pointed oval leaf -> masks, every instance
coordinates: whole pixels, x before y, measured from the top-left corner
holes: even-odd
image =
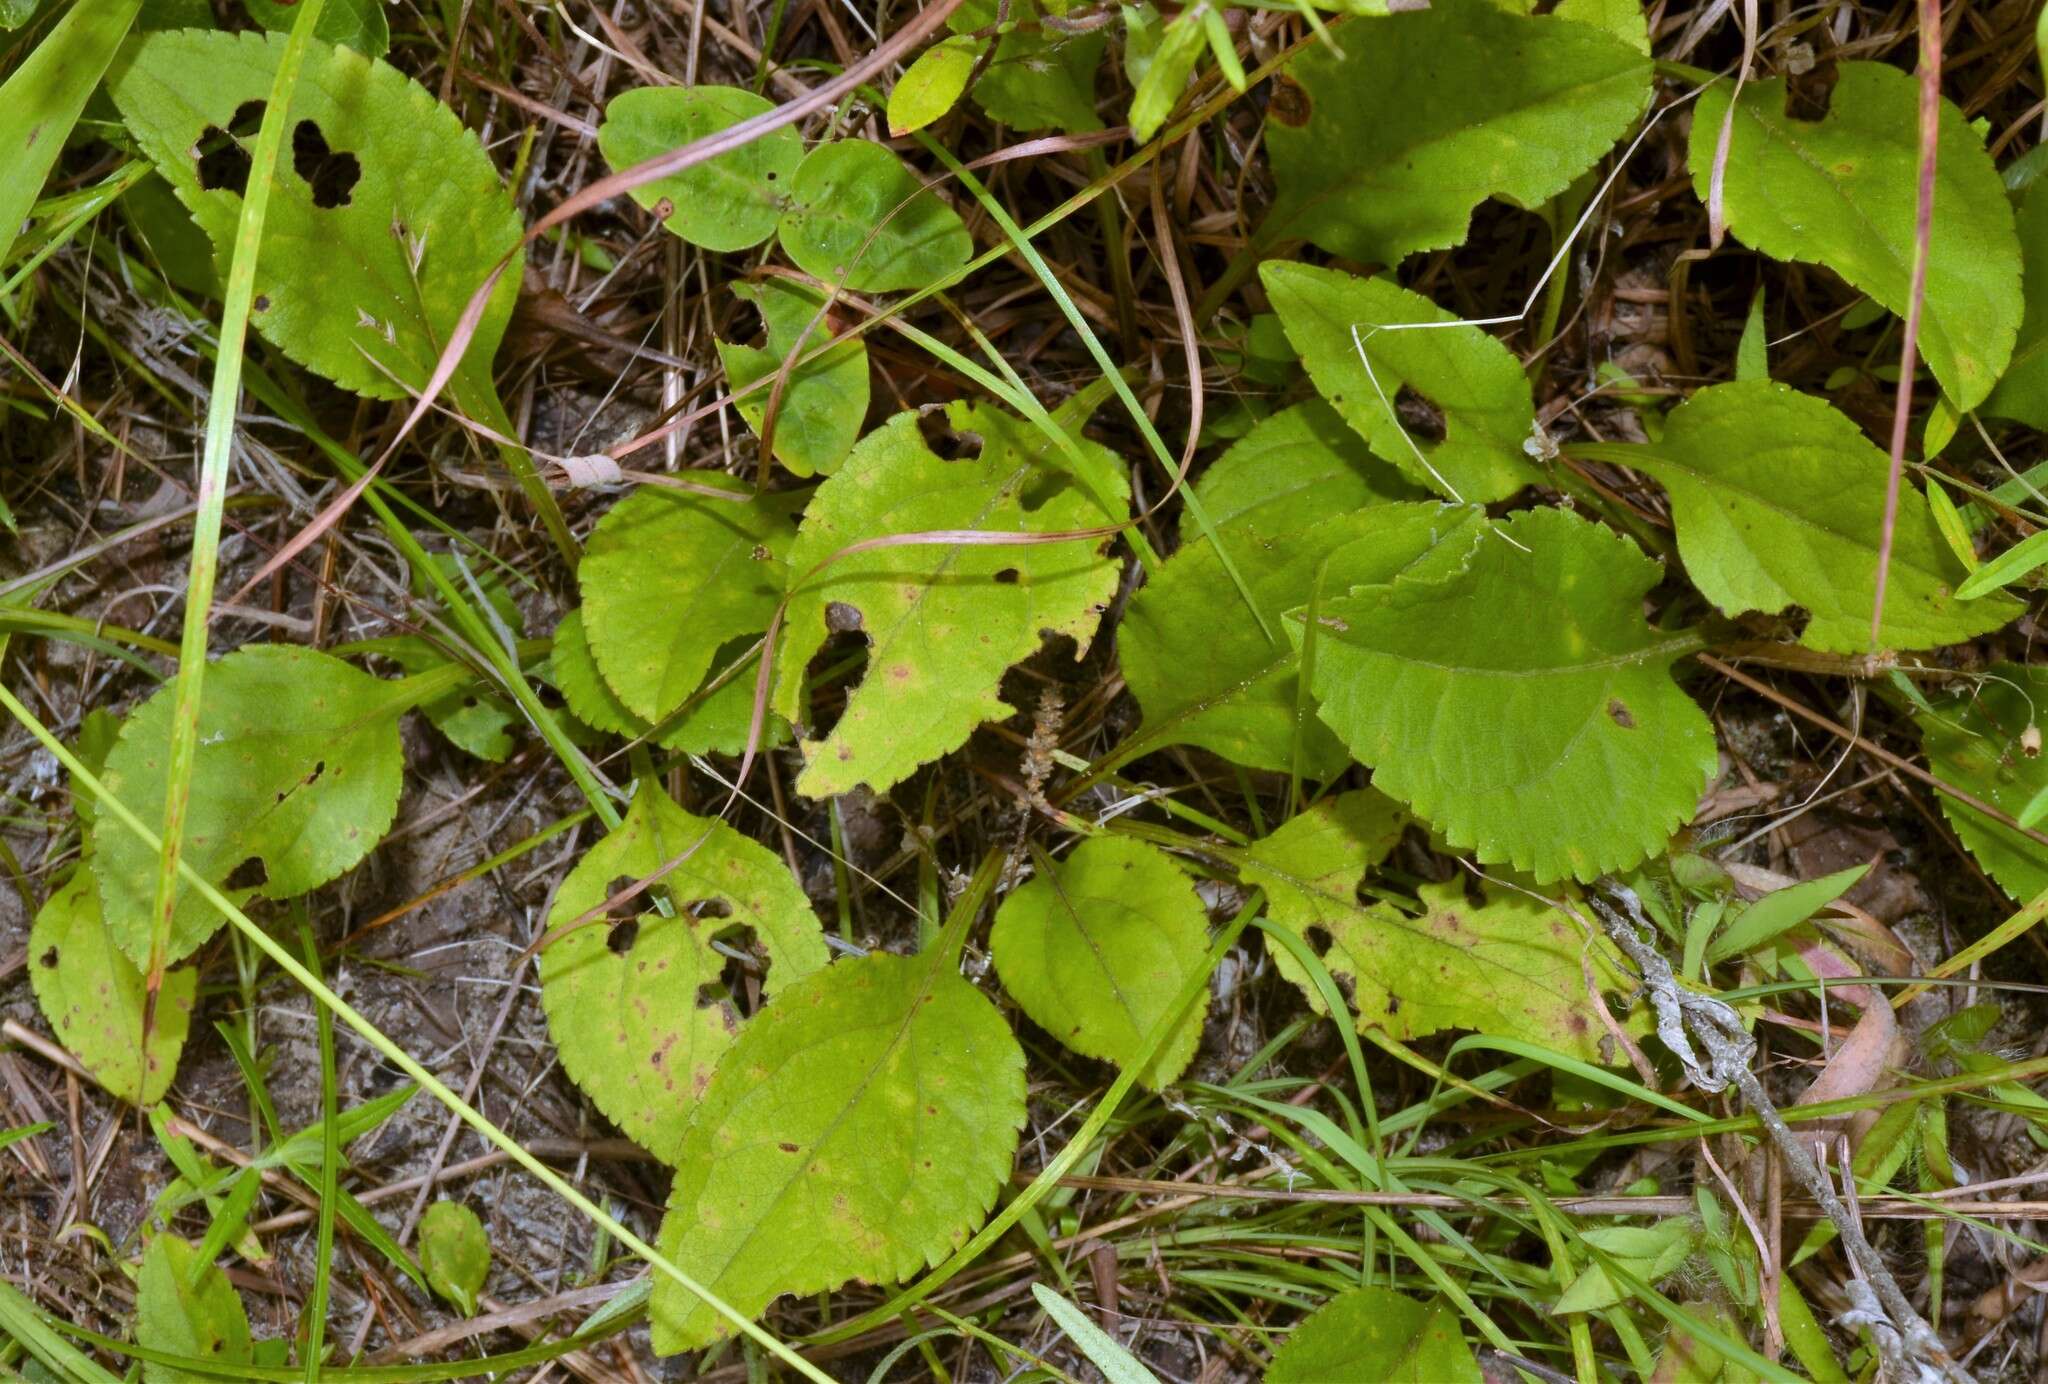
[[[1785,79],[1746,83],[1730,129],[1723,197],[1729,228],[1738,239],[1774,258],[1822,264],[1893,312],[1904,314],[1910,295],[1917,212],[1917,79],[1887,63],[1840,62],[1825,117],[1815,122],[1788,115]],[[1944,99],[1939,124],[1933,221],[1919,346],[1947,395],[1966,410],[1985,400],[2011,356],[2022,312],[2020,254],[2011,208],[1989,153],[1960,110]],[[1693,117],[1689,160],[1696,191],[1705,200],[1733,85],[1725,79],[1703,90]]]
[[[139,1345],[220,1368],[252,1363],[251,1332],[240,1296],[219,1267],[199,1259],[195,1247],[172,1234],[153,1237],[146,1249],[136,1283],[136,1339]],[[146,1384],[200,1384],[220,1377],[151,1362],[142,1367]]]
[[[795,587],[777,665],[776,709],[792,722],[807,719],[800,701],[809,662],[827,639],[835,605],[856,614],[869,642],[868,669],[829,735],[804,743],[806,761],[796,789],[812,798],[836,795],[862,782],[880,792],[965,741],[977,725],[1012,714],[997,694],[1004,670],[1037,650],[1045,633],[1068,636],[1083,653],[1117,584],[1117,564],[1101,555],[1102,539],[1011,545],[939,542],[875,548],[825,563],[854,543],[914,532],[974,530],[1021,534],[1085,530],[1105,522],[1100,508],[1060,473],[1042,466],[1023,423],[989,405],[953,404],[946,413],[956,431],[981,439],[981,453],[973,459],[942,460],[924,443],[915,413],[902,413],[862,440],[839,471],[818,488],[806,511],[788,562]],[[1110,467],[1116,460],[1094,444],[1082,444]]]
[[[454,112],[392,66],[348,48],[315,41],[293,94],[291,145],[272,188],[251,322],[296,362],[360,394],[397,400],[424,385],[475,289],[502,257],[518,252],[522,226],[491,160]],[[244,106],[265,103],[287,35],[181,30],[152,34],[126,50],[109,76],[109,88],[133,135],[213,241],[222,281],[237,232],[255,125],[246,137],[229,134]],[[521,271],[515,257],[475,331],[458,378],[487,387],[490,365],[516,300]]]
[[[1155,1030],[1170,1018],[1173,1002],[1190,975],[1202,969],[1208,946],[1206,911],[1187,877],[1158,848],[1127,838],[1095,837],[1083,841],[1049,874],[1041,874],[1008,895],[998,910],[989,943],[1003,985],[1032,1019],[1077,1053],[1127,1066],[1140,1059]],[[1205,1001],[1190,1010],[1138,1079],[1156,1091],[1176,1081],[1194,1054],[1208,1010]]]
[[[745,1030],[716,1071],[683,1140],[658,1246],[674,1263],[742,1312],[757,1316],[777,1295],[826,1291],[852,1279],[890,1284],[934,1263],[962,1242],[991,1207],[1010,1172],[1025,1113],[1024,1056],[993,1004],[937,957],[877,953],[827,966],[784,990]],[[707,1344],[728,1332],[725,1322],[671,1281],[663,1280],[651,1292],[654,1346],[663,1354]]]
[[[1425,498],[1425,492],[1405,480],[1388,464],[1372,456],[1361,438],[1321,399],[1311,398],[1260,421],[1202,473],[1194,487],[1218,533],[1240,528],[1271,536],[1302,531],[1336,514],[1387,502]],[[1184,509],[1179,532],[1184,545],[1201,537],[1202,527]]]
[[[1660,441],[1626,448],[1627,462],[1656,478],[1670,492],[1681,558],[1700,591],[1728,614],[1802,606],[1811,614],[1800,641],[1811,648],[1849,654],[1868,650],[1889,460],[1853,422],[1823,401],[1767,380],[1709,386],[1671,413]],[[1947,547],[1924,496],[1908,484],[1900,490],[1880,644],[1886,648],[1918,649],[1953,643],[1996,629],[2019,612],[2005,597],[1964,603],[1954,589],[1966,574]]]
[[[686,241],[712,251],[735,253],[758,245],[773,233],[786,205],[787,190],[803,158],[802,138],[794,127],[783,127],[674,175],[639,186],[631,194],[640,205],[661,214],[664,226]],[[693,87],[646,87],[626,91],[609,101],[598,134],[600,148],[612,169],[621,170],[684,146],[774,109],[773,102],[745,89],[708,85]]]
[[[419,1221],[418,1236],[421,1266],[433,1290],[468,1316],[476,1311],[476,1298],[489,1273],[491,1253],[488,1237],[479,1218],[468,1206],[442,1198],[429,1206]]]
[[[791,182],[790,204],[779,225],[780,244],[794,263],[813,277],[860,292],[886,292],[928,286],[965,264],[972,253],[972,240],[959,215],[898,158],[882,146],[856,138],[822,145],[808,153]]]
[[[1374,783],[1437,828],[1455,849],[1474,849],[1482,863],[1509,863],[1545,882],[1567,875],[1586,878],[1634,864],[1664,846],[1675,828],[1690,817],[1717,761],[1713,729],[1701,710],[1668,676],[1672,661],[1700,645],[1693,635],[1663,635],[1644,624],[1640,601],[1663,573],[1627,540],[1564,511],[1543,509],[1516,514],[1478,544],[1466,570],[1447,579],[1367,587],[1323,606],[1313,682],[1323,718],[1374,773]]]
[[[232,899],[293,897],[332,880],[360,862],[391,827],[402,785],[403,757],[397,721],[406,699],[402,690],[315,649],[254,644],[219,659],[206,678],[184,835],[183,860]],[[96,826],[92,862],[107,927],[118,947],[138,966],[148,965],[157,855],[121,823],[103,818]],[[102,779],[109,793],[149,825],[163,821],[173,689],[167,685],[128,716]],[[177,892],[165,960],[173,963],[197,949],[224,921],[212,905],[182,881]]]
[[[1455,1314],[1440,1300],[1425,1304],[1387,1288],[1364,1286],[1337,1296],[1293,1329],[1265,1375],[1266,1384],[1440,1384],[1481,1384],[1485,1377],[1463,1337]]]
[[[1411,251],[1452,246],[1465,239],[1472,210],[1487,197],[1500,196],[1532,209],[1565,189],[1617,141],[1646,106],[1650,93],[1651,61],[1617,37],[1591,25],[1509,12],[1488,0],[1434,0],[1430,7],[1351,26],[1339,52],[1330,44],[1307,44],[1289,68],[1292,89],[1276,97],[1265,133],[1278,190],[1272,227],[1365,265],[1395,266]]]
[[[51,895],[36,916],[28,941],[30,979],[39,1005],[61,1044],[114,1096],[139,1106],[154,1105],[169,1087],[187,1036],[197,989],[197,971],[187,966],[165,972],[146,1046],[144,1040],[145,983],[141,971],[115,946],[102,920],[97,888],[89,870],[81,869]]]
[[[1455,322],[1454,317],[1427,299],[1385,278],[1368,279],[1306,264],[1269,263],[1260,274],[1286,332],[1320,392],[1382,459],[1396,466],[1414,483],[1468,504],[1500,500],[1540,478],[1523,449],[1535,426],[1527,376],[1506,347],[1477,327],[1458,325],[1401,330],[1399,324]],[[1395,405],[1404,387],[1425,402],[1442,421],[1441,440],[1420,437],[1400,416]]]
[[[2048,684],[2031,668],[1999,663],[1986,670],[1988,677],[1970,695],[1936,704],[1916,715],[1929,767],[1935,776],[2018,819],[2048,787],[2048,755],[2028,752],[2027,729],[2038,724],[2048,703]],[[2015,900],[2031,900],[2048,888],[2048,848],[1945,794],[1936,794],[1943,812],[1958,836],[1987,873]]]
[[[747,485],[707,472],[692,481],[731,492],[733,500],[722,500],[648,485],[616,504],[593,532],[577,573],[583,596],[584,632],[603,678],[626,708],[643,721],[661,721],[701,686],[719,648],[732,639],[765,631],[787,582],[784,559],[795,536],[787,497],[749,497]]]
[[[2048,561],[2048,530],[2031,535],[1982,563],[1959,584],[1956,593],[1961,600],[1971,600],[2007,586],[2029,575]]]
[[[798,476],[830,473],[857,441],[870,402],[869,359],[864,341],[857,337],[844,340],[791,370],[777,405],[773,450],[776,459]],[[734,295],[758,310],[767,334],[764,348],[721,341],[715,343],[734,395],[761,380],[772,381],[792,352],[807,352],[831,340],[833,328],[829,317],[818,321],[823,296],[807,285],[781,276],[730,285]],[[738,399],[735,406],[757,437],[762,429],[773,387],[771,382]]]
[[[891,136],[901,136],[928,125],[945,115],[960,100],[982,48],[981,41],[965,35],[951,36],[928,48],[907,68],[890,93],[887,114]]]
[[[684,1128],[742,1022],[740,1007],[723,980],[731,951],[748,957],[759,992],[768,996],[825,965],[828,955],[810,902],[779,857],[720,822],[686,813],[651,781],[642,783],[621,825],[588,851],[559,887],[546,925],[562,929],[622,889],[683,857],[670,874],[631,903],[627,920],[600,918],[560,935],[540,952],[542,1000],[564,1069],[620,1129],[664,1161],[675,1158]],[[671,901],[674,916],[664,916],[653,907],[656,889]]]

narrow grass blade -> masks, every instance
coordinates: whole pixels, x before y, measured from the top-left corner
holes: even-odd
[[[96,0],[74,5],[0,89],[0,264],[4,261],[69,134],[140,8],[141,0]]]
[[[1041,1283],[1032,1286],[1033,1297],[1076,1346],[1102,1373],[1109,1384],[1159,1384],[1157,1377],[1113,1338],[1099,1328],[1077,1307]]]

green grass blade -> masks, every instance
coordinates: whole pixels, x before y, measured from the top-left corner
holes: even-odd
[[[74,5],[0,89],[0,263],[4,263],[18,233],[72,129],[140,9],[141,0],[94,0]]]

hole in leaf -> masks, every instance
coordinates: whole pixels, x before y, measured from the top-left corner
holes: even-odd
[[[752,927],[743,925],[722,929],[709,942],[715,954],[724,959],[718,977],[699,986],[696,996],[696,1006],[701,1009],[725,1005],[735,1018],[745,1018],[759,1009],[761,985],[767,966],[765,953]]]
[[[1635,722],[1632,715],[1626,705],[1618,699],[1611,699],[1607,707],[1607,714],[1619,727],[1626,730],[1635,728]]]
[[[717,920],[731,918],[733,909],[725,900],[714,898],[694,900],[686,906],[685,911],[692,918]]]
[[[632,899],[614,902],[619,895],[630,889],[638,882],[636,876],[622,875],[616,877],[606,886],[605,897],[607,901],[605,916],[614,922],[629,921],[637,918],[642,910],[643,895],[635,895]]]
[[[1446,434],[1444,415],[1432,402],[1419,392],[1404,384],[1396,393],[1394,400],[1397,417],[1403,428],[1418,442],[1441,442]]]
[[[1326,955],[1334,942],[1330,934],[1324,927],[1318,925],[1309,927],[1304,934],[1304,939],[1318,958]]]
[[[353,154],[331,150],[318,126],[312,120],[302,120],[293,128],[293,168],[311,187],[316,207],[329,209],[348,205],[353,189],[361,177],[361,165]]]
[[[535,679],[535,695],[543,706],[551,710],[561,710],[566,704],[560,690],[547,682]]]
[[[637,938],[639,923],[638,918],[629,918],[612,926],[607,935],[606,942],[607,947],[613,954],[623,955],[631,950]]]
[[[260,888],[268,882],[267,867],[259,856],[252,855],[234,867],[224,880],[224,887],[229,890],[236,890]]]
[[[1838,70],[1833,63],[1822,63],[1804,74],[1788,75],[1785,114],[1791,119],[1812,122],[1824,121],[1830,111],[1832,95],[1838,76]]]
[[[933,454],[945,460],[961,460],[977,458],[982,452],[983,439],[976,433],[954,430],[942,412],[932,411],[918,415],[917,425],[922,438]]]
[[[1014,567],[1008,567],[998,571],[993,575],[993,579],[997,584],[1014,585],[1020,580],[1020,570]]]
[[[227,128],[227,133],[241,139],[253,138],[259,133],[262,120],[266,110],[266,102],[262,100],[249,100],[238,106]]]
[[[268,295],[258,294],[252,304],[252,311],[259,313],[267,311],[271,305]]]
[[[53,946],[46,949],[39,959],[39,964],[45,968],[54,969],[59,965],[59,949]]]

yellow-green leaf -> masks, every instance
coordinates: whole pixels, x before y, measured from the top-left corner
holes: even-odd
[[[890,93],[887,112],[891,136],[901,136],[931,124],[951,110],[961,97],[983,46],[980,40],[958,34],[930,47],[909,66]]]

